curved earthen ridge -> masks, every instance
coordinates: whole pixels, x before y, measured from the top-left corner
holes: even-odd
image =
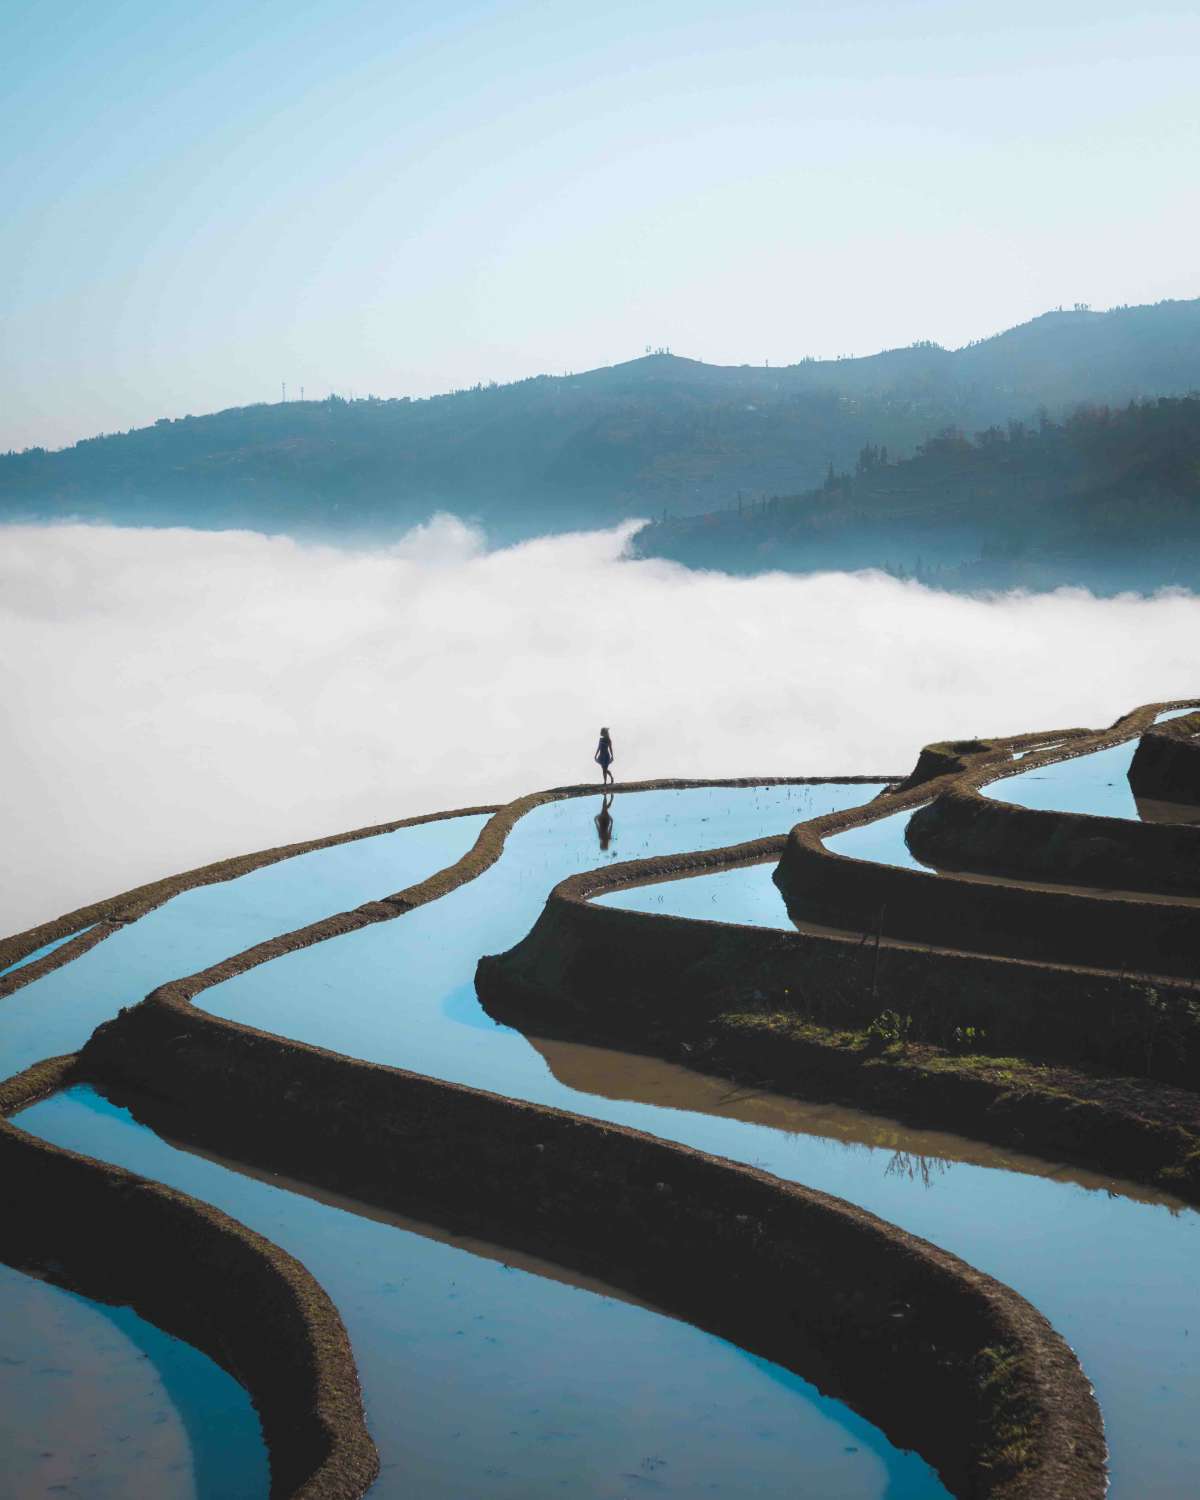
[[[760,1081],[773,1091],[835,1101],[901,1118],[919,1126],[951,1130],[1155,1185],[1200,1203],[1200,1101],[1194,1092],[1165,1085],[1157,1076],[1178,1066],[1167,1025],[1159,1039],[1140,1029],[1144,987],[1129,976],[889,942],[867,935],[815,930],[794,932],[636,911],[589,902],[587,876],[558,886],[530,932],[509,952],[480,960],[476,990],[492,1019],[534,1034],[661,1056],[719,1076]],[[860,1033],[886,1010],[914,1017],[917,1040],[948,1043],[955,1027],[984,1027],[990,1053],[1064,1058],[1014,1076],[1002,1065],[950,1076],[935,1059],[875,1057],[843,1044],[836,1034],[850,1027]],[[1110,1084],[1070,1061],[1079,1037],[1099,1016],[1111,1027],[1112,1062],[1121,1074],[1150,1058],[1156,1081],[1124,1077]],[[783,1015],[820,1036],[729,1028],[723,1017]],[[1160,1005],[1185,1005],[1197,990],[1176,985],[1158,987]]]
[[[906,831],[907,844],[919,860],[944,872],[970,872],[1060,886],[1108,889],[1115,893],[1200,899],[1200,826],[1029,808],[1004,802],[966,784],[947,790],[913,814]]]
[[[1002,781],[1005,775],[1023,772],[1034,764],[1031,758],[1014,767],[966,766],[953,784],[913,814],[905,834],[916,857],[943,870],[969,871],[1061,885],[1099,887],[1124,892],[1200,897],[1200,828],[1163,821],[1148,821],[1019,807],[1003,800]],[[1159,766],[1179,765],[1176,756],[1190,754],[1194,757],[1196,801],[1200,801],[1200,743],[1188,738],[1200,730],[1200,713],[1157,725],[1152,723],[1142,734],[1128,776],[1136,794],[1134,769],[1141,755],[1143,769],[1157,756]],[[1166,798],[1166,782],[1160,780],[1155,792],[1142,771],[1143,796]]]
[[[140,918],[185,890],[234,879],[263,867],[310,852],[450,818],[495,813],[498,805],[493,804],[423,815],[237,856],[144,884],[4,938],[0,938],[0,970],[4,970],[44,946],[78,931],[79,936],[37,961],[8,974],[0,974],[0,998],[80,956],[122,926]]]
[[[196,991],[277,956],[378,921],[391,919],[441,896],[483,873],[501,854],[508,832],[523,815],[540,805],[564,798],[597,794],[599,787],[589,782],[526,795],[498,808],[480,807],[429,814],[230,859],[134,889],[0,942],[0,959],[9,964],[89,920],[96,923],[92,931],[0,981],[1,996],[81,954],[123,924],[137,919],[182,890],[235,877],[277,861],[337,844],[435,820],[492,812],[472,848],[454,864],[402,891],[265,942],[204,972]],[[696,780],[669,778],[618,784],[616,791],[631,792],[725,786],[808,785],[833,783],[879,784],[890,777],[860,775],[843,777],[749,777]],[[0,1118],[62,1085],[68,1075],[71,1058],[33,1068],[0,1084]],[[71,1285],[102,1300],[112,1278],[108,1262],[77,1267]],[[338,1454],[357,1451],[362,1407],[355,1405],[353,1414],[343,1410],[333,1441]],[[21,1156],[21,1146],[52,1155],[56,1149],[14,1130],[0,1119],[0,1151]],[[52,1250],[56,1235],[66,1227],[48,1211],[36,1240],[46,1255],[65,1265],[66,1257]],[[177,1331],[170,1315],[155,1316],[149,1298],[129,1292],[122,1297],[167,1331]],[[361,1493],[361,1489],[339,1490],[334,1480],[317,1476],[325,1487],[295,1491],[307,1500]],[[24,1242],[0,1232],[0,1257],[20,1266]],[[306,1272],[275,1246],[228,1220],[228,1224],[264,1247],[272,1259]],[[268,1444],[276,1464],[275,1447],[281,1444],[279,1462],[291,1467],[294,1445],[285,1434],[276,1440],[268,1427]],[[349,1373],[333,1371],[336,1389],[345,1390],[351,1376],[357,1402],[357,1380],[349,1350],[344,1348]],[[142,1181],[116,1168],[88,1162],[105,1180]],[[246,1028],[201,1015],[187,1007],[190,1015],[236,1034],[257,1035]],[[38,1219],[39,1199],[31,1195],[25,1215],[27,1234]],[[338,1341],[324,1328],[314,1342],[313,1356]],[[244,1143],[234,1143],[229,1154],[245,1157]],[[198,1203],[196,1207],[222,1221],[226,1217]],[[323,1300],[324,1294],[309,1277],[312,1290]],[[208,1345],[196,1338],[188,1340],[212,1353]],[[377,1465],[366,1429],[361,1432]],[[340,1330],[340,1319],[324,1299]],[[73,1153],[58,1153],[84,1164]],[[176,1193],[172,1200],[194,1202]],[[76,1235],[73,1245],[87,1244]]]
[[[1200,712],[1149,727],[1143,733],[1127,775],[1136,797],[1157,801],[1195,806],[1200,804],[1200,735]]]
[[[301,1046],[195,1010],[189,1000],[206,987],[269,957],[431,899],[492,863],[507,830],[523,811],[566,790],[512,803],[492,820],[467,860],[394,899],[274,941],[193,978],[167,986],[96,1033],[82,1056],[80,1072],[103,1086],[138,1089],[138,1110],[170,1120],[173,1134],[373,1201],[459,1222],[594,1272],[732,1336],[808,1370],[828,1351],[857,1403],[903,1441],[919,1444],[962,1494],[1083,1498],[1103,1494],[1104,1446],[1098,1411],[1072,1355],[1033,1308],[950,1257],[837,1201],[644,1136]],[[754,1194],[759,1214],[713,1211],[729,1192]],[[785,1304],[800,1312],[806,1350],[778,1315]],[[786,1220],[789,1235],[765,1230],[764,1200]],[[687,1192],[682,1182],[700,1163],[705,1175],[703,1191]],[[549,1134],[571,1149],[545,1159]],[[700,1229],[712,1246],[711,1256],[696,1256]],[[520,1135],[525,1149],[502,1157]]]
[[[0,940],[0,971],[50,943],[88,926],[79,936],[42,958],[8,974],[0,974],[0,998],[80,956],[122,926],[136,920],[185,890],[233,879],[273,863],[334,846],[432,822],[485,814],[491,815],[471,850],[456,863],[415,886],[355,909],[370,916],[321,934],[332,937],[372,920],[384,920],[441,895],[483,872],[498,858],[510,828],[527,812],[549,801],[600,793],[598,783],[568,785],[521,796],[506,804],[492,804],[421,815],[226,859],[134,888]],[[894,775],[833,777],[783,777],[696,779],[663,778],[616,784],[613,790],[625,793],[641,791],[777,785],[874,784],[895,780]],[[343,913],[329,918],[335,922],[351,914]]]
[[[1200,1117],[1193,1095],[1163,1084],[1196,1085],[1198,989],[1193,971],[1152,979],[1127,969],[992,952],[990,934],[981,934],[980,951],[966,951],[961,924],[943,916],[943,902],[959,887],[975,902],[1002,886],[877,865],[832,853],[820,841],[827,835],[918,807],[966,775],[992,778],[1127,740],[1169,704],[1155,704],[1125,715],[1105,732],[1064,731],[941,746],[924,768],[954,762],[954,768],[911,779],[863,805],[799,824],[787,838],[604,867],[560,882],[528,935],[508,953],[480,961],[476,989],[493,1018],[539,1034],[655,1053],[723,1074],[745,1067],[786,1093],[803,1077],[805,1090],[870,1109],[882,1107],[918,1124],[957,1127],[991,1140],[1161,1185],[1200,1202]],[[1016,1053],[1067,1065],[1027,1072],[1018,1086],[980,1071],[951,1083],[938,1068],[864,1061],[829,1043],[797,1038],[786,1049],[776,1035],[755,1048],[734,1037],[722,1064],[711,1029],[717,1016],[765,1007],[826,1028],[864,1028],[886,1009],[915,1018],[918,1039],[945,1044],[957,1028],[984,1028],[990,1054]],[[631,911],[588,899],[605,892],[776,859],[783,854],[777,884],[804,870],[804,888],[830,925],[803,920],[797,932]],[[1126,1077],[1119,1086],[1078,1073],[1099,1063],[1124,1076],[1141,1067],[1156,1083]],[[899,919],[906,900],[927,926],[924,941],[912,939]],[[1018,898],[1053,902],[1057,897],[1018,890]]]
[[[856,860],[828,849],[822,840],[843,829],[964,790],[969,796],[979,785],[1046,764],[1107,748],[1141,733],[1162,710],[1179,704],[1153,704],[1130,712],[1105,731],[1071,739],[1066,758],[1060,748],[1033,752],[1020,760],[983,760],[958,774],[876,800],[868,811],[829,815],[797,826],[790,835],[775,878],[794,917],[839,928],[878,931],[895,940],[1068,966],[1138,974],[1144,984],[1192,983],[1200,967],[1200,906],[1178,901],[1159,901],[1135,892],[1032,888],[986,877],[971,879]],[[1178,1082],[1195,1076],[1199,1054],[1181,1059]],[[1080,819],[1083,829],[1094,835],[1102,820]],[[1112,1047],[1096,1060],[1107,1061]]]
[[[132,1306],[144,1318],[209,1355],[249,1391],[262,1423],[270,1461],[272,1496],[294,1500],[356,1500],[375,1478],[380,1462],[364,1421],[356,1370],[345,1331],[335,1307],[305,1268],[274,1244],[207,1204],[127,1171],[49,1144],[8,1123],[8,1116],[75,1080],[75,1057],[49,1059],[0,1084],[0,1175],[4,1181],[5,1211],[0,1218],[0,1256],[10,1264],[55,1281],[96,1300]]]
[[[1032,757],[1032,753],[1041,749],[1049,750],[1089,735],[1091,731],[1082,727],[1055,731],[1037,732],[996,739],[974,739],[931,743],[921,749],[916,766],[912,772],[892,789],[895,793],[911,791],[933,780],[965,773],[978,766],[992,764],[997,758]],[[1025,769],[1031,760],[1023,759],[1021,769]]]
[[[1068,1347],[1024,1299],[946,1253],[840,1200],[645,1134],[295,1043],[198,1011],[189,1002],[203,982],[197,976],[164,987],[96,1032],[80,1057],[80,1074],[116,1096],[142,1119],[176,1139],[347,1194],[363,1202],[521,1249],[594,1276],[805,1374],[855,1406],[899,1444],[919,1449],[957,1494],[1027,1500],[1090,1500],[1105,1493],[1104,1434],[1091,1390]]]

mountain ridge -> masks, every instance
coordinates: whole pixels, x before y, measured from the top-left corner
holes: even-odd
[[[896,461],[871,444],[863,449],[852,472],[830,473],[818,488],[695,516],[653,523],[638,534],[634,546],[638,555],[662,557],[694,567],[747,575],[769,571],[807,572],[875,567],[955,591],[981,592],[1016,587],[1039,589],[1070,584],[1107,594],[1172,586],[1200,589],[1200,395],[1083,407],[1058,424],[1045,415],[1031,425],[1016,420],[973,436],[948,431],[927,440],[913,457]]]
[[[941,429],[979,430],[1045,409],[1055,416],[1083,404],[1200,390],[1200,299],[1118,309],[1054,311],[952,351],[931,343],[829,361],[807,359],[787,366],[714,365],[663,351],[588,371],[471,388],[429,397],[256,404],[86,439],[61,450],[32,449],[0,456],[0,519],[37,520],[75,516],[134,524],[235,525],[362,538],[395,534],[443,508],[482,522],[497,540],[615,522],[648,513],[701,514],[731,503],[741,493],[798,493],[821,481],[829,466],[845,470],[868,443],[905,456]]]

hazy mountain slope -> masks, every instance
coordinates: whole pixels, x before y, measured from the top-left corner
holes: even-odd
[[[911,460],[887,463],[874,445],[862,450],[853,472],[832,476],[814,490],[648,527],[636,539],[639,553],[735,572],[885,567],[952,588],[1046,587],[1069,582],[1108,592],[1173,584],[1200,588],[1200,398],[1159,398],[1118,408],[1085,407],[1064,421],[994,427],[971,437],[949,433],[930,439]]]
[[[1200,300],[1104,312],[1053,313],[953,353],[930,345],[831,362],[806,361],[783,368],[713,366],[664,354],[566,377],[544,377],[421,400],[307,402],[235,408],[208,416],[163,420],[149,428],[86,440],[59,452],[36,450],[0,457],[0,517],[21,518],[78,514],[154,524],[229,525],[359,534],[395,532],[441,507],[481,518],[500,537],[607,522],[632,515],[703,512],[732,502],[738,494],[795,493],[819,481],[829,465],[849,467],[864,444],[886,445],[892,457],[912,452],[927,436],[951,425],[974,430],[1046,407],[1057,414],[1077,403],[1200,389]]]

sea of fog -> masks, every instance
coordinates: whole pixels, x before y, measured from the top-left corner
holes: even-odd
[[[532,788],[591,779],[598,726],[612,727],[619,777],[905,772],[926,740],[1106,723],[1134,703],[1200,692],[1200,598],[1185,594],[1097,599],[1079,590],[970,600],[874,573],[733,578],[627,556],[632,527],[554,537],[489,552],[482,535],[453,517],[439,515],[392,546],[354,551],[249,533],[59,525],[0,527],[0,751],[6,856],[0,878],[0,935],[143,881],[223,856],[431,810],[505,799]]]

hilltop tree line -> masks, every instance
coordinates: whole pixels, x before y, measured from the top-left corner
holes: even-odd
[[[913,457],[895,461],[882,444],[864,443],[854,463],[840,470],[829,464],[823,484],[796,494],[745,497],[723,511],[651,526],[638,539],[640,552],[743,573],[773,568],[875,567],[952,585],[999,586],[1020,581],[1039,582],[1057,567],[1062,581],[1111,588],[1200,583],[1200,395],[1082,406],[1057,422],[1043,410],[1031,420],[1014,419],[969,433],[951,425],[920,443]]]
[[[784,367],[708,365],[660,351],[615,367],[474,387],[438,397],[279,402],[169,420],[130,432],[87,439],[57,453],[38,449],[0,457],[0,519],[78,516],[126,523],[246,527],[369,541],[397,534],[442,508],[482,522],[498,541],[651,515],[698,516],[742,496],[797,496],[822,487],[830,504],[879,506],[901,459],[920,461],[935,484],[951,474],[962,445],[1018,453],[1018,431],[1036,433],[1085,400],[1095,406],[1200,388],[1200,306],[1200,300],[1097,313],[1084,309],[1053,313],[954,351],[926,341],[861,359],[806,360]]]

